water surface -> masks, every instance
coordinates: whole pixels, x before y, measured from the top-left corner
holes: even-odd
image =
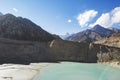
[[[40,72],[38,80],[120,80],[120,69],[114,68],[113,67],[100,64],[91,64],[81,63],[67,62],[63,62],[59,64],[54,64],[47,67]]]

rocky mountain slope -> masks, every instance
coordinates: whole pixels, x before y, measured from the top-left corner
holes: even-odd
[[[105,38],[94,42],[94,44],[96,44],[96,45],[104,45],[104,46],[108,46],[116,49],[114,50],[110,48],[108,50],[110,51],[108,53],[100,51],[97,55],[98,56],[98,60],[99,62],[107,62],[107,61],[113,61],[114,60],[114,61],[119,61],[120,62],[120,32],[113,34],[111,37],[108,38]],[[101,47],[101,46],[100,46]],[[101,49],[101,48],[100,49]]]
[[[97,26],[94,26],[91,30],[96,32],[97,33],[102,37],[108,37],[117,32],[117,31],[111,29],[105,28],[99,25],[95,25]]]
[[[113,34],[111,37],[102,39],[94,42],[96,44],[100,44],[109,46],[116,47],[120,48],[120,32]]]
[[[99,25],[96,25],[96,26],[90,29],[88,29],[84,31],[74,34],[66,38],[66,40],[74,41],[81,42],[90,43],[94,41],[99,40],[103,38],[108,37],[117,32],[118,32],[117,28],[116,30],[111,30],[103,27]]]
[[[78,42],[82,42],[89,43],[93,41],[98,40],[102,38],[99,34],[94,31],[88,29],[88,30],[83,31],[72,35],[66,38],[66,40]]]
[[[25,18],[19,17],[17,17],[11,14],[5,14],[7,15],[0,16],[0,37],[5,38],[13,39],[17,40],[21,40],[34,41],[50,41],[56,38],[53,37],[53,36],[44,30],[39,26],[35,24],[31,21]]]

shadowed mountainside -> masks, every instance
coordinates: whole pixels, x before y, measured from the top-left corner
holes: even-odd
[[[43,41],[43,42],[47,41],[51,41],[56,38],[53,37],[53,36],[44,30],[39,26],[35,24],[31,21],[25,18],[19,17],[15,17],[14,15],[10,14],[5,14],[7,15],[0,16],[0,37],[5,38],[13,39],[17,40],[21,40],[34,41]]]
[[[84,44],[76,43],[78,42],[73,42],[61,40],[54,40],[48,43],[44,42],[36,42],[26,41],[14,40],[2,38],[0,38],[0,61],[1,65],[3,63],[18,63],[27,64],[33,62],[51,62],[68,61],[86,62],[96,62],[97,59],[96,54],[97,53],[92,53],[88,52],[89,49],[88,44],[82,43]]]

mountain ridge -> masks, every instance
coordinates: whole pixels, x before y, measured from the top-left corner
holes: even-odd
[[[113,34],[119,31],[120,30],[114,31],[116,30],[111,30],[103,27],[99,25],[94,26],[93,28],[82,31],[72,35],[66,38],[65,40],[75,41],[79,42],[83,42],[90,43],[94,41],[99,40],[106,37],[109,37]]]
[[[44,30],[42,28],[31,21],[25,18],[19,17],[17,17],[11,14],[6,14],[2,16],[0,16],[0,37],[14,39],[19,40],[23,40],[38,41],[52,41],[54,38],[55,40],[54,36],[51,35],[51,34]]]

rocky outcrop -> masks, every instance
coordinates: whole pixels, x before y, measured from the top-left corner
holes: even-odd
[[[98,44],[94,44],[97,50],[98,63],[99,62],[107,62],[117,60],[115,61],[120,61],[120,48],[112,47],[104,45]]]

